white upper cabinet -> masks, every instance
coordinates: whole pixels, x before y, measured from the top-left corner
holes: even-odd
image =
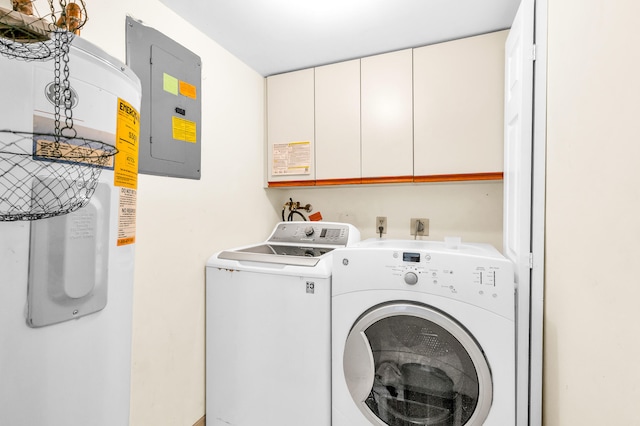
[[[414,172],[416,176],[499,172],[503,171],[504,49],[507,31],[497,32],[414,49]]]
[[[503,165],[504,55],[507,30],[413,49],[409,49],[273,76],[267,78],[267,180],[271,186],[296,185],[315,185],[452,180],[502,179]]]
[[[311,181],[315,180],[314,152],[315,148],[314,131],[314,68],[267,77],[267,160],[268,182],[287,181]]]
[[[413,175],[412,72],[412,49],[399,51],[361,59],[361,90],[362,178],[378,177],[409,176]]]
[[[337,179],[348,179],[361,178],[360,128],[360,59],[315,68],[315,127],[316,155],[316,177],[317,181]]]

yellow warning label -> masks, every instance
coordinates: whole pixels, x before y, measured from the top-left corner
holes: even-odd
[[[196,122],[192,121],[173,116],[172,119],[172,127],[173,139],[193,143],[197,143]]]
[[[179,90],[181,95],[194,99],[197,99],[196,86],[193,85],[183,81],[179,81]]]
[[[139,115],[138,111],[127,102],[119,98],[118,103],[116,134],[116,145],[118,152],[115,157],[114,176],[114,185],[133,189],[137,189],[138,165],[138,149],[140,126]]]

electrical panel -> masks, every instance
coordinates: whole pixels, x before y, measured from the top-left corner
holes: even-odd
[[[139,152],[139,173],[194,179],[201,179],[201,61],[200,57],[153,28],[149,28],[131,17],[126,17],[127,63],[141,80],[142,88]]]

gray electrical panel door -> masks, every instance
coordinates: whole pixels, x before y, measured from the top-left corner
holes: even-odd
[[[195,54],[156,30],[145,26],[131,17],[126,17],[127,63],[140,79],[142,84],[142,93],[139,152],[139,173],[195,179],[201,179],[201,58]]]

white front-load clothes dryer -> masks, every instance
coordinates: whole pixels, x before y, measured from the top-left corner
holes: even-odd
[[[332,290],[332,426],[480,426],[513,426],[515,422],[515,284],[512,264],[493,247],[482,244],[446,244],[442,242],[414,241],[388,241],[374,239],[334,251]]]

